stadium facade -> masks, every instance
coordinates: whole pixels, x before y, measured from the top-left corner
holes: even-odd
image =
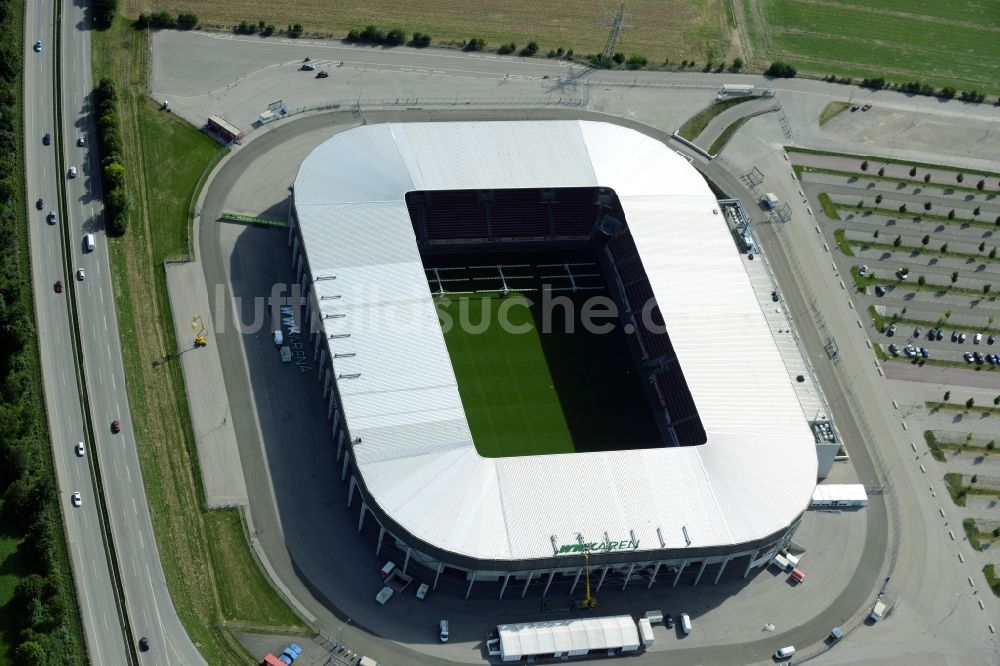
[[[422,123],[367,125],[343,132],[321,144],[303,161],[294,183],[289,236],[293,265],[308,301],[302,330],[308,330],[343,478],[348,485],[348,506],[360,503],[358,530],[373,534],[375,551],[435,585],[450,580],[468,597],[477,581],[499,584],[499,594],[547,593],[554,581],[578,587],[587,551],[595,585],[673,585],[747,576],[787,545],[811,499],[817,478],[816,443],[716,199],[703,178],[685,159],[651,137],[612,124],[580,121]],[[636,339],[666,434],[664,447],[557,455],[485,458],[476,452],[421,256],[422,247],[446,244],[528,243],[586,235],[597,238],[623,325],[636,323]],[[593,188],[596,197],[585,229],[562,226],[551,218],[542,227],[510,216],[428,228],[412,217],[413,193],[477,190],[488,207],[497,191],[557,191],[561,188]],[[638,322],[645,302],[654,301],[652,316],[667,332],[644,333]],[[614,193],[623,221],[607,214],[605,193]]]

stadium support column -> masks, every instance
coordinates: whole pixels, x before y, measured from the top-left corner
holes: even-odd
[[[328,420],[332,419],[335,409],[335,393],[331,390],[329,399],[328,410]],[[332,429],[335,436],[336,431],[336,428]]]
[[[600,580],[596,588],[595,593],[599,593],[610,567],[606,566],[603,570]]]
[[[578,569],[575,577],[574,582],[571,588],[570,593],[572,595],[574,591],[583,572],[583,568],[582,567]]]
[[[408,565],[411,555],[412,551],[412,547],[407,547],[407,549],[403,567],[402,572],[404,576],[407,571]]]
[[[679,581],[679,579],[683,571],[687,567],[688,561],[684,559],[678,569],[671,587],[676,587]]]
[[[315,336],[314,347],[314,355],[313,362],[315,363],[318,358],[319,353],[320,341],[322,337],[321,331],[317,331],[312,334]]]
[[[353,497],[354,491],[356,485],[356,481],[354,476],[352,473],[351,479],[349,485],[349,494],[347,504],[347,506],[349,509],[353,501]]]
[[[360,534],[363,526],[363,522],[367,508],[367,505],[363,500],[361,504],[361,509],[359,517],[358,526],[357,530]]]
[[[650,589],[654,583],[660,567],[662,563],[658,562],[655,567],[653,574],[647,586],[647,589]]]
[[[714,580],[714,584],[718,584],[718,583],[725,568],[732,556],[728,556],[721,562],[720,568]]]
[[[499,599],[502,600],[505,591],[508,584],[510,578],[510,574],[504,575],[504,582],[500,590]]]
[[[386,531],[384,527],[380,525],[378,542],[377,547],[376,553],[376,557],[378,557],[383,543],[384,536]]]
[[[293,267],[299,265],[299,254],[300,240],[298,235],[295,235],[293,239],[292,248],[292,263]],[[298,280],[298,273],[297,278]]]
[[[323,366],[326,360],[326,352],[325,348],[321,349],[320,353],[319,366]],[[318,372],[317,380],[318,379],[319,380],[321,376]]]
[[[634,562],[630,567],[629,571],[624,582],[622,590],[625,590],[633,572],[635,567],[635,566]]]
[[[351,454],[350,449],[345,450],[344,460],[342,468],[342,482],[346,478],[346,474]]]
[[[756,549],[750,557],[747,566],[743,575],[744,580],[748,576],[753,564],[759,553],[759,549]]]
[[[323,376],[323,397],[325,400],[330,393],[330,408],[328,408],[328,419],[329,417],[329,410],[332,409],[332,395],[330,391],[330,385],[331,381],[329,368],[328,367],[324,369]]]
[[[526,581],[521,593],[520,597],[522,600],[525,596],[531,581],[533,577],[534,571],[530,571],[526,579]]]
[[[704,571],[706,567],[708,562],[708,558],[703,558],[700,566],[699,571],[693,584],[693,586],[697,586]]]
[[[436,591],[436,588],[439,578],[444,566],[443,563],[439,562],[432,589],[434,591]]]
[[[473,584],[475,580],[476,572],[472,570],[471,575],[472,573],[469,583],[465,596],[465,600],[468,600]]]
[[[548,580],[545,587],[543,591],[543,597],[546,596],[550,586],[554,577],[555,571],[550,569]]]

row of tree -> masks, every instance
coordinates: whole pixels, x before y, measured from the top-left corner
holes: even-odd
[[[127,229],[128,215],[132,207],[131,199],[128,194],[122,156],[122,141],[119,116],[117,109],[117,94],[114,83],[110,78],[105,77],[101,79],[93,94],[96,110],[99,153],[101,157],[101,168],[105,208],[105,216],[108,232],[114,235],[123,235]]]
[[[27,257],[21,253],[27,246],[16,241],[27,236],[23,188],[24,170],[22,143],[21,83],[23,35],[19,16],[14,15],[15,0],[0,0],[0,236],[11,241],[0,244],[0,503],[0,536],[19,541],[17,552],[2,563],[4,573],[21,576],[0,616],[10,620],[3,634],[11,652],[0,656],[0,661],[32,666],[44,664],[78,664],[86,662],[64,539],[42,400]],[[41,149],[39,136],[28,138]]]
[[[192,12],[185,12],[179,13],[176,17],[165,11],[157,11],[149,14],[141,13],[135,22],[135,27],[142,29],[150,28],[157,29],[172,29],[191,30],[197,27],[199,22],[197,15]]]
[[[895,83],[887,82],[884,76],[875,78],[863,78],[860,86],[874,90],[893,89],[912,95],[935,96],[944,99],[953,99],[958,95],[962,101],[973,103],[982,103],[985,99],[986,95],[976,90],[964,91],[959,92],[954,86],[947,86],[937,89],[926,83],[915,81],[903,83]],[[831,75],[827,80],[836,80],[840,82],[844,82]],[[845,83],[851,83],[851,79],[847,79]]]
[[[393,28],[386,31],[371,24],[360,30],[350,30],[344,41],[356,43],[387,46],[392,47],[406,44],[410,46],[422,48],[430,45],[432,38],[430,34],[417,31],[412,34],[412,38],[408,42],[405,31],[400,28]]]

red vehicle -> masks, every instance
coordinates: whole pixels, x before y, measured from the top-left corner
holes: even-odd
[[[790,579],[793,583],[797,584],[801,584],[804,580],[806,574],[801,570],[796,568],[791,571]]]
[[[114,420],[111,424],[111,431],[116,434],[120,432],[120,423],[118,420]]]
[[[54,289],[56,293],[62,293],[63,291],[63,284],[61,280],[57,281],[56,281],[54,285]]]

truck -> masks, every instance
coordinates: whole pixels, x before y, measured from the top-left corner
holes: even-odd
[[[869,617],[873,622],[877,622],[884,617],[886,609],[886,605],[883,601],[879,600],[874,606],[869,616]]]
[[[755,91],[755,86],[751,84],[723,84],[719,91],[718,96],[720,98],[746,96],[753,95]]]
[[[792,567],[789,561],[782,555],[778,554],[773,559],[770,564],[777,567],[780,571],[784,572],[789,571]]]
[[[775,208],[779,202],[778,197],[773,193],[766,193],[760,200],[760,205],[766,210],[770,210]]]

